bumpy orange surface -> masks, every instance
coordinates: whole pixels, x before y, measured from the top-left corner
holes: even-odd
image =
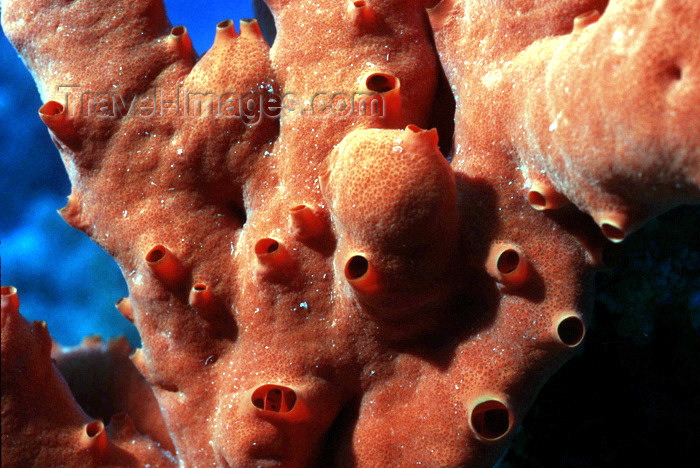
[[[600,259],[605,237],[618,242],[644,220],[678,204],[700,201],[700,4],[694,0],[529,0],[471,1],[365,0],[361,1],[269,0],[279,34],[270,50],[253,21],[219,23],[214,46],[198,60],[185,29],[169,25],[160,1],[2,0],[2,26],[35,76],[45,104],[40,112],[64,158],[74,188],[62,217],[88,234],[118,260],[131,292],[117,308],[139,328],[144,346],[131,357],[143,378],[126,364],[124,343],[88,343],[67,355],[56,348],[53,356],[66,378],[85,367],[106,371],[110,426],[89,418],[75,401],[51,359],[51,343],[45,328],[22,319],[15,288],[2,288],[2,466],[56,465],[170,466],[489,466],[497,459],[543,382],[579,346],[585,332],[587,280]],[[441,79],[442,66],[456,103],[454,136]],[[451,163],[440,153],[437,126]]]

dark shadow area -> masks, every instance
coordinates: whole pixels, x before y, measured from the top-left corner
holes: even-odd
[[[433,103],[427,125],[428,129],[433,128],[437,129],[439,137],[438,145],[443,155],[450,161],[452,160],[452,152],[454,140],[456,102],[451,88],[439,58],[433,37],[431,35],[430,40],[438,60],[437,66],[438,72],[438,79]],[[426,14],[425,20],[428,31],[432,31],[429,21]]]
[[[448,369],[453,362],[455,355],[455,351],[459,345],[486,328],[495,320],[499,302],[499,293],[492,279],[485,274],[479,275],[474,271],[472,289],[455,297],[447,309],[435,315],[435,328],[417,336],[416,338],[396,344],[393,348],[402,353],[417,356],[443,371]]]
[[[129,348],[123,349],[119,346],[111,349],[100,345],[89,345],[89,346],[57,355],[54,359],[58,369],[68,385],[76,401],[87,414],[93,418],[100,419],[107,425],[115,414],[128,411],[128,407],[123,394],[125,381],[130,383],[143,380],[139,372],[131,362],[128,356]],[[148,397],[152,406],[157,407],[154,397],[151,393]]]
[[[439,140],[438,145],[443,155],[451,162],[455,127],[455,99],[441,65],[438,62],[439,70],[438,81],[434,100],[427,126],[428,129],[435,128],[438,130]]]
[[[596,280],[597,292],[593,319],[584,342],[585,352],[565,365],[544,387],[524,422],[500,468],[610,468],[624,466],[669,466],[685,468],[697,466],[697,442],[700,438],[700,273],[700,207],[681,207],[651,222],[647,226],[610,251],[617,269],[598,273]]]
[[[272,45],[276,36],[276,30],[273,16],[268,7],[263,0],[253,0],[253,6],[256,18],[262,31],[263,36],[268,44]]]
[[[406,319],[389,322],[380,322],[380,333],[384,341],[400,352],[417,356],[442,369],[446,369],[453,360],[456,347],[492,323],[499,306],[500,293],[494,280],[482,269],[498,222],[496,196],[492,186],[484,181],[469,178],[463,174],[456,174],[458,204],[461,220],[460,236],[452,265],[445,276],[445,284],[456,285],[446,289],[443,299],[432,305],[428,304]]]
[[[352,442],[353,431],[358,421],[360,400],[355,399],[348,402],[339,413],[331,426],[325,433],[320,454],[316,466],[332,466],[342,468],[350,468],[356,466],[355,456],[350,449]]]

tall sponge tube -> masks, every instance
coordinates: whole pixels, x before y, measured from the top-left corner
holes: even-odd
[[[458,219],[454,173],[437,146],[438,139],[437,130],[422,130],[413,124],[402,130],[365,129],[351,132],[336,147],[329,158],[326,170],[320,177],[322,191],[338,224],[340,237],[336,265],[359,295],[362,301],[377,305],[384,303],[396,305],[396,299],[404,299],[414,304],[419,303],[427,284],[445,273],[457,241],[457,227]]]

